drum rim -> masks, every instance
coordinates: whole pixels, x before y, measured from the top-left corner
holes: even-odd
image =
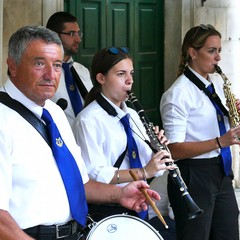
[[[160,234],[159,231],[158,231],[152,226],[147,222],[143,220],[138,217],[134,216],[124,213],[121,214],[115,214],[107,217],[103,219],[98,222],[96,222],[92,228],[87,236],[86,240],[89,240],[89,236],[90,238],[94,231],[94,229],[95,229],[102,223],[112,218],[115,218],[126,217],[134,219],[148,226],[156,235],[156,236],[161,237],[158,239],[163,240],[164,240]]]

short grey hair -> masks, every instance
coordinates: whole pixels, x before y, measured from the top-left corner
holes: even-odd
[[[31,41],[38,40],[42,40],[47,43],[54,43],[62,47],[62,43],[57,33],[54,32],[42,26],[25,26],[16,31],[10,38],[9,40],[8,51],[8,57],[10,57],[14,60],[16,64],[19,64],[22,56],[27,46]]]

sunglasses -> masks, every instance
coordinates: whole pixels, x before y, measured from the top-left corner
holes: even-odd
[[[101,56],[99,56],[100,58],[96,61],[98,61],[98,65],[108,54],[108,56],[113,55],[118,55],[120,52],[124,52],[122,53],[128,54],[129,52],[128,48],[124,47],[110,47],[103,50],[103,51]],[[112,60],[114,60],[112,64],[110,65],[113,66],[122,59],[122,56],[117,56]]]
[[[120,51],[121,51],[127,54],[128,52],[129,54],[129,50],[125,47],[109,47],[111,48],[107,48],[106,51],[108,51],[113,54],[115,54],[115,55],[120,53]]]
[[[201,24],[200,24],[197,29],[192,38],[193,40],[195,38],[200,29],[207,31],[207,30],[211,29],[215,30],[215,29],[212,25],[208,24],[207,25]]]

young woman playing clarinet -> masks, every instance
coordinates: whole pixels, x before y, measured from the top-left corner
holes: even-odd
[[[165,170],[173,168],[175,166],[166,166],[165,163],[173,162],[169,154],[165,149],[154,154],[144,140],[148,138],[144,127],[136,111],[128,107],[125,102],[128,97],[128,91],[132,89],[134,71],[133,66],[133,61],[129,53],[127,48],[113,47],[103,49],[96,53],[92,62],[91,75],[94,86],[86,98],[85,107],[76,118],[73,128],[76,139],[81,148],[83,158],[86,164],[90,178],[100,182],[123,185],[134,180],[129,173],[130,168],[139,179],[146,180],[156,176],[162,175]],[[90,208],[90,213],[93,219],[99,220],[113,214],[128,212],[127,213],[133,215],[137,215],[136,213],[115,205],[113,206],[100,205],[96,206],[92,205]],[[169,144],[167,140],[163,134],[163,130],[159,131],[158,126],[155,129],[161,143]],[[148,220],[143,216],[139,216],[143,219]],[[96,213],[99,213],[98,217]]]

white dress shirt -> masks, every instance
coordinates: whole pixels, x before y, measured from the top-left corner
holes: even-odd
[[[22,229],[42,224],[47,225],[64,223],[71,219],[71,217],[68,200],[64,185],[54,158],[50,147],[36,129],[14,110],[0,103],[0,176],[0,209],[8,211]],[[89,180],[85,165],[82,159],[80,150],[76,143],[69,124],[63,111],[55,104],[51,100],[47,100],[44,107],[49,111],[58,127],[62,137],[71,152],[75,158],[81,172],[84,184]],[[15,87],[9,79],[0,91],[5,91],[13,98],[19,101],[29,109],[39,118],[41,118],[42,112],[42,108],[27,98]]]
[[[58,88],[55,94],[52,99],[55,103],[56,102],[61,98],[62,98],[66,99],[68,103],[67,107],[64,111],[71,126],[72,126],[73,123],[75,119],[75,114],[72,107],[71,103],[66,86],[65,79],[64,69],[62,67],[62,71],[60,80]],[[92,87],[93,85],[91,80],[89,71],[86,67],[79,63],[75,62],[74,63],[72,58],[71,57],[68,61],[68,63],[71,62],[73,63],[73,66],[81,79],[85,87],[89,92]],[[80,93],[79,92],[83,105],[84,103],[84,101]]]
[[[206,94],[202,91],[183,74],[182,74],[162,96],[160,104],[160,110],[164,129],[166,136],[170,141],[171,143],[180,142],[195,142],[209,140],[220,136],[219,128],[215,108],[214,106]],[[210,75],[210,82],[202,77],[190,68],[189,69],[207,86],[212,82],[214,85],[215,89],[224,106],[225,104],[225,99],[223,89],[223,81],[219,74],[215,73]],[[218,156],[221,149],[217,149],[201,155],[194,158],[210,158]],[[229,124],[228,119],[224,117],[226,128],[229,129]]]
[[[95,101],[90,104],[79,113],[73,125],[73,130],[77,142],[80,146],[82,150],[82,156],[88,169],[88,173],[90,178],[100,182],[109,183],[113,178],[117,168],[113,167],[118,158],[124,151],[126,149],[127,139],[125,131],[120,119],[128,113],[131,115],[130,124],[131,128],[133,131],[133,136],[136,142],[138,149],[142,166],[145,166],[148,161],[152,158],[152,151],[148,145],[144,141],[144,139],[149,139],[146,133],[146,131],[137,113],[132,109],[127,107],[125,103],[122,104],[122,109],[113,104],[106,98],[105,98],[116,110],[119,115],[115,117],[110,115]],[[120,169],[129,169],[130,167],[128,156],[127,153],[121,165]],[[157,175],[162,175],[164,171],[159,171]]]

